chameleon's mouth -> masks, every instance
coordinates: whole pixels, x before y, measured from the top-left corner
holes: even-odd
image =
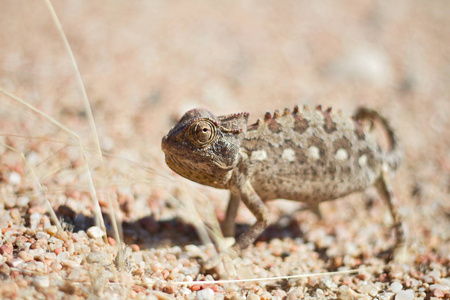
[[[196,182],[201,184],[208,185],[214,187],[220,188],[218,181],[204,172],[201,171],[200,168],[197,169],[185,163],[181,160],[174,156],[166,153],[165,157],[166,163],[169,167],[171,169],[178,174],[188,179]]]

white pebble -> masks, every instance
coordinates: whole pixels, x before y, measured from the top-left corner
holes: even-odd
[[[46,267],[42,261],[37,261],[36,264],[36,272],[40,273],[44,273],[46,268]]]
[[[37,212],[30,214],[30,225],[31,229],[36,229],[38,224],[39,224],[42,218],[41,214]]]
[[[64,260],[68,258],[69,254],[69,253],[65,251],[61,251],[63,252],[60,252],[57,256],[58,261]]]
[[[87,261],[90,263],[104,263],[104,264],[108,262],[107,254],[104,252],[92,252],[94,253],[90,253],[87,257]]]
[[[74,254],[75,250],[75,247],[73,243],[70,243],[68,247],[67,246],[67,250],[70,254]]]
[[[379,300],[391,300],[393,299],[395,294],[391,292],[383,292],[377,296]]]
[[[96,226],[91,226],[87,231],[87,235],[91,238],[100,238],[106,234],[104,232],[100,227]]]
[[[30,200],[28,197],[23,196],[18,198],[16,203],[17,205],[17,206],[21,207],[25,207],[29,204]]]
[[[181,295],[188,295],[192,293],[192,292],[189,288],[185,287],[183,287],[179,289],[181,290],[180,291]]]
[[[47,233],[42,231],[38,231],[35,236],[37,240],[38,239],[44,238],[48,240],[50,237],[51,236]]]
[[[9,176],[8,181],[11,185],[17,185],[21,183],[21,175],[19,173],[15,172],[11,172]]]
[[[33,285],[34,285],[39,288],[48,288],[50,286],[50,282],[48,277],[46,276],[36,276],[33,280]]]
[[[212,289],[208,288],[201,290],[197,292],[196,297],[197,300],[213,300],[214,298],[214,291]]]
[[[402,290],[403,288],[402,284],[398,282],[394,282],[390,284],[390,290],[395,293],[396,293]]]
[[[414,293],[410,290],[402,290],[398,292],[395,297],[395,300],[413,300],[414,298]]]
[[[13,268],[17,268],[23,264],[24,264],[24,260],[19,258],[14,258],[9,260],[8,261],[8,265]]]
[[[440,284],[431,284],[429,287],[429,288],[432,292],[435,289],[439,289],[445,292],[449,290],[450,290],[450,285]]]
[[[373,297],[374,297],[378,294],[379,290],[379,286],[378,288],[374,283],[370,282],[362,281],[358,284],[357,288],[360,293],[369,295]]]
[[[75,268],[80,266],[81,265],[77,262],[72,260],[66,259],[60,261],[63,266],[71,268]]]

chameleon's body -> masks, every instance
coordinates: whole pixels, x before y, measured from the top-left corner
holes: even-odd
[[[242,113],[217,117],[205,109],[194,109],[186,113],[175,127],[163,138],[162,148],[165,153],[168,166],[177,173],[189,179],[202,184],[232,191],[224,225],[224,233],[228,236],[234,235],[234,221],[240,201],[244,202],[257,219],[256,223],[238,238],[233,248],[238,251],[249,246],[268,225],[268,210],[265,201],[281,198],[305,202],[318,214],[318,203],[346,195],[355,191],[361,191],[372,185],[376,186],[381,194],[388,202],[394,221],[398,243],[404,238],[400,218],[397,212],[394,196],[388,182],[388,173],[399,165],[401,156],[396,136],[385,119],[375,111],[368,109],[361,109],[352,117],[345,116],[340,112],[334,115],[330,109],[323,111],[319,105],[316,109],[295,107],[293,111],[286,109],[281,113],[277,111],[272,115],[268,112],[262,120],[248,126],[248,113]],[[381,122],[388,135],[390,144],[390,151],[383,151],[374,136],[364,132],[361,121],[365,119]]]

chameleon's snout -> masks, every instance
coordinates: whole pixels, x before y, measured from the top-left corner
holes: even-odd
[[[166,149],[166,146],[167,136],[165,136],[162,138],[161,147],[163,151],[164,153]]]
[[[170,154],[170,148],[171,150],[170,143],[170,139],[168,135],[165,135],[162,139],[161,144],[161,148],[163,152],[167,155],[169,152]]]

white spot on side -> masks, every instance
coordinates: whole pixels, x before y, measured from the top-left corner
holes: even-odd
[[[359,157],[358,162],[361,167],[364,167],[367,163],[367,155],[363,155]]]
[[[335,155],[335,157],[338,161],[339,160],[343,161],[348,159],[348,154],[346,150],[341,148],[342,149],[338,149]]]
[[[253,151],[251,154],[251,160],[257,160],[262,161],[266,159],[267,158],[267,154],[265,150],[256,150],[258,151]]]
[[[295,161],[295,151],[293,149],[289,148],[285,149],[284,149],[282,154],[282,158],[287,161],[291,161],[289,162]]]
[[[319,159],[320,157],[320,153],[319,148],[315,146],[311,146],[310,148],[309,146],[309,154],[311,158],[315,159]]]

